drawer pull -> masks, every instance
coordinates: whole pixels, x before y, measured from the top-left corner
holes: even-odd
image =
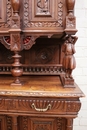
[[[36,108],[35,104],[33,103],[31,106],[32,108],[39,112],[45,112],[50,109],[51,109],[51,104],[48,104],[46,108],[40,109],[41,108]]]

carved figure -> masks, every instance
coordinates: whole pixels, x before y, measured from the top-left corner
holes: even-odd
[[[75,49],[74,45],[77,39],[77,37],[73,37],[69,36],[69,38],[68,36],[65,42],[63,47],[63,51],[65,54],[65,56],[63,60],[63,66],[66,73],[66,78],[72,78],[72,70],[75,69],[76,65],[76,63],[75,59],[73,55],[75,53]]]
[[[39,8],[41,12],[47,12],[48,10],[48,0],[39,0],[37,3],[37,7]]]

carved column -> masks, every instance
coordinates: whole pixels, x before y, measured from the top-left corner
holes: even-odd
[[[66,130],[73,130],[73,119],[71,118],[67,118],[67,123]]]
[[[20,16],[18,14],[20,7],[20,0],[11,0],[11,2],[13,9],[13,13],[14,13],[12,17],[11,29],[9,30],[10,34],[10,44],[11,42],[10,49],[12,51],[14,51],[15,55],[13,56],[14,60],[14,63],[12,64],[13,68],[11,71],[13,76],[15,77],[15,81],[10,85],[22,85],[21,81],[19,80],[19,76],[21,76],[23,72],[22,68],[21,67],[20,60],[21,56],[19,55],[19,51],[21,51],[22,47],[22,41],[21,43],[22,39],[21,41],[20,31],[21,33],[20,24]]]
[[[12,130],[18,130],[17,117],[18,116],[12,116]]]
[[[68,13],[66,17],[66,29],[65,30],[66,34],[75,34],[77,32],[76,27],[76,17],[74,16],[74,12],[75,0],[66,0],[67,8],[67,13]]]

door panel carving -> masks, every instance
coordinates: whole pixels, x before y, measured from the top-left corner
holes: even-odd
[[[37,0],[36,7],[36,11],[37,15],[49,15],[50,14],[49,7],[49,0]]]
[[[38,29],[44,28],[47,27],[48,29],[52,29],[55,30],[53,29],[63,28],[63,21],[64,17],[63,19],[64,15],[63,17],[63,11],[66,12],[65,10],[64,3],[65,5],[65,1],[63,0],[25,0],[23,1],[24,7],[23,6],[24,10],[23,12],[24,22],[24,28],[29,28],[33,29],[34,27],[34,29],[38,27]]]

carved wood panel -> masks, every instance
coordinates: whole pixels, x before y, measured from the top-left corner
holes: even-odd
[[[36,6],[35,4],[36,8],[36,15],[50,15],[50,3],[49,2],[51,1],[47,0],[39,0],[35,1],[36,3],[35,2]]]
[[[24,130],[65,130],[66,120],[65,118],[47,118],[49,117],[45,118],[33,117],[24,116],[20,116],[19,118],[20,126],[19,124],[19,129]]]
[[[9,0],[0,0],[0,30],[2,30],[2,28],[7,28],[11,26],[11,18],[12,14],[11,5],[11,1]]]
[[[29,60],[30,64],[59,64],[60,63],[59,58],[60,57],[59,52],[59,46],[56,41],[55,39],[53,42],[51,38],[51,40],[45,39],[41,39],[43,40],[39,40],[39,42],[38,42],[31,48],[30,52],[30,56]],[[46,44],[47,43],[49,44]]]
[[[63,16],[63,10],[65,13],[65,6],[64,8],[65,1],[63,0],[24,0],[23,3],[24,7],[23,5],[23,19],[24,23],[23,23],[25,28],[29,28],[34,29],[38,27],[38,29],[44,28],[47,27],[45,28],[52,30],[50,29],[55,29],[55,30],[59,28],[63,28],[64,22],[63,24],[63,20],[65,16],[64,14]]]
[[[6,20],[6,0],[0,0],[0,23],[3,22],[7,21]],[[2,8],[3,7],[5,8]]]

